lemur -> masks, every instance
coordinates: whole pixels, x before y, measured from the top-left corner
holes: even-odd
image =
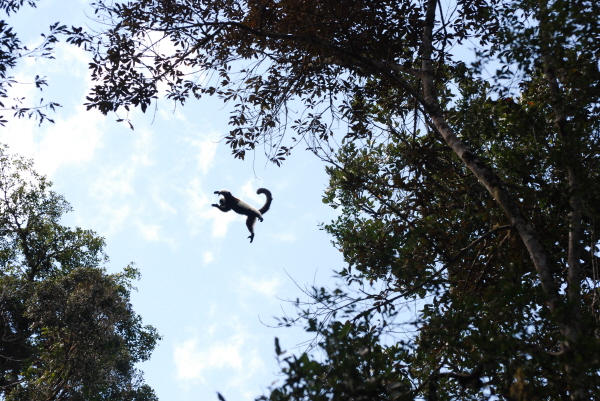
[[[223,212],[227,212],[231,210],[239,214],[245,215],[247,216],[246,225],[250,233],[250,243],[253,243],[254,233],[254,227],[257,217],[262,223],[263,219],[262,214],[266,213],[270,207],[273,199],[270,190],[263,188],[258,188],[257,194],[266,194],[266,202],[259,210],[253,207],[239,199],[233,196],[229,190],[223,190],[213,192],[222,196],[219,199],[219,204],[212,204],[211,206],[216,207]]]

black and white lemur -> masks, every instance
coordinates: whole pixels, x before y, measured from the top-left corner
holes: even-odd
[[[250,243],[252,243],[254,236],[254,225],[257,218],[262,222],[263,220],[262,215],[268,211],[271,205],[273,199],[270,190],[263,188],[259,188],[256,194],[265,194],[266,198],[265,204],[259,209],[253,207],[239,199],[233,196],[229,190],[224,190],[216,191],[213,193],[221,195],[218,204],[212,204],[213,207],[217,207],[220,211],[227,212],[231,210],[237,213],[247,216],[246,225],[250,233]]]

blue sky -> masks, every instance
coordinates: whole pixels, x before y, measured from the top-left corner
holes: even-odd
[[[95,111],[86,111],[82,104],[91,84],[87,71],[88,55],[76,47],[58,44],[55,60],[24,59],[13,73],[19,81],[30,82],[36,74],[48,76],[49,87],[40,93],[30,85],[16,85],[12,94],[36,101],[41,97],[63,104],[51,117],[57,123],[38,126],[34,121],[10,119],[8,126],[0,129],[0,142],[10,145],[10,151],[34,159],[37,172],[47,175],[54,183],[54,190],[64,195],[75,210],[64,219],[64,224],[92,229],[106,239],[110,271],[118,271],[133,261],[143,274],[133,298],[134,309],[164,336],[150,361],[141,365],[148,381],[162,401],[215,400],[217,390],[229,400],[252,400],[279,378],[272,339],[279,337],[283,348],[289,349],[311,338],[300,329],[270,329],[283,310],[293,314],[292,306],[281,300],[303,297],[299,286],[333,284],[333,271],[343,268],[341,254],[331,246],[330,239],[317,225],[332,220],[336,213],[320,201],[327,182],[322,162],[301,148],[280,168],[266,162],[260,150],[245,161],[234,160],[227,145],[218,141],[228,132],[229,107],[212,97],[174,108],[169,101],[161,101],[147,115],[135,110],[129,116],[136,130],[115,122],[117,115],[103,116]],[[56,20],[69,25],[86,25],[86,0],[40,0],[37,10],[25,9],[9,19],[27,45],[34,46],[43,30]],[[256,226],[254,243],[250,244],[243,217],[210,207],[217,199],[214,190],[226,189],[258,208],[264,203],[264,196],[254,193],[259,186],[271,189],[274,199],[271,209]]]

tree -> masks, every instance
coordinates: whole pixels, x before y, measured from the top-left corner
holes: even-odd
[[[152,326],[143,325],[141,317],[134,312],[129,301],[133,280],[139,278],[139,272],[130,265],[118,274],[107,274],[103,266],[109,258],[103,252],[104,240],[92,231],[78,228],[73,229],[60,225],[61,216],[72,209],[64,198],[50,190],[51,183],[32,169],[32,163],[19,157],[3,154],[0,159],[0,395],[6,400],[157,400],[152,389],[143,382],[142,373],[134,367],[137,362],[147,360],[160,337]]]
[[[324,201],[342,210],[340,219],[326,226],[349,265],[340,272],[350,286],[346,290],[314,289],[314,308],[300,309],[309,330],[315,332],[324,357],[320,362],[307,356],[283,358],[284,384],[270,392],[270,399],[436,399],[498,397],[515,400],[556,398],[587,399],[598,393],[598,268],[597,245],[598,132],[600,6],[591,1],[461,0],[444,5],[440,0],[409,1],[245,0],[197,1],[139,0],[109,5],[101,0],[95,4],[98,19],[111,27],[99,36],[85,38],[95,56],[90,70],[97,83],[88,98],[88,107],[108,113],[138,105],[143,110],[160,95],[158,83],[167,83],[166,97],[180,103],[209,93],[235,103],[228,142],[237,158],[263,145],[269,158],[278,165],[302,142],[329,164],[331,184]],[[400,306],[413,299],[414,335],[395,341]],[[474,63],[464,62],[466,43],[475,48]]]

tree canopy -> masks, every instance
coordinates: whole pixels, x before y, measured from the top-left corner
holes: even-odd
[[[278,166],[297,145],[307,146],[327,163],[331,182],[323,201],[342,210],[339,219],[325,226],[348,264],[340,273],[349,286],[331,290],[315,288],[310,306],[297,305],[309,331],[316,332],[322,358],[286,356],[279,348],[285,380],[266,397],[273,400],[322,399],[511,399],[589,399],[599,394],[599,305],[597,244],[599,151],[598,133],[600,5],[587,0],[488,0],[444,2],[437,0],[364,1],[294,0],[138,0],[119,3],[96,1],[96,18],[110,27],[98,35],[80,35],[77,43],[89,46],[95,60],[89,66],[95,83],[86,105],[106,113],[138,107],[144,110],[160,95],[184,104],[191,96],[215,95],[235,105],[227,142],[238,159],[261,147]]]
[[[141,317],[134,312],[130,300],[132,281],[139,278],[139,272],[130,265],[120,273],[108,274],[104,266],[108,259],[103,250],[105,241],[92,231],[60,225],[61,216],[72,209],[63,197],[50,190],[51,183],[33,170],[31,161],[5,153],[8,149],[4,146],[0,155],[0,396],[4,400],[126,400],[148,401],[157,399],[134,364],[148,359],[159,338],[155,328],[142,324]]]

